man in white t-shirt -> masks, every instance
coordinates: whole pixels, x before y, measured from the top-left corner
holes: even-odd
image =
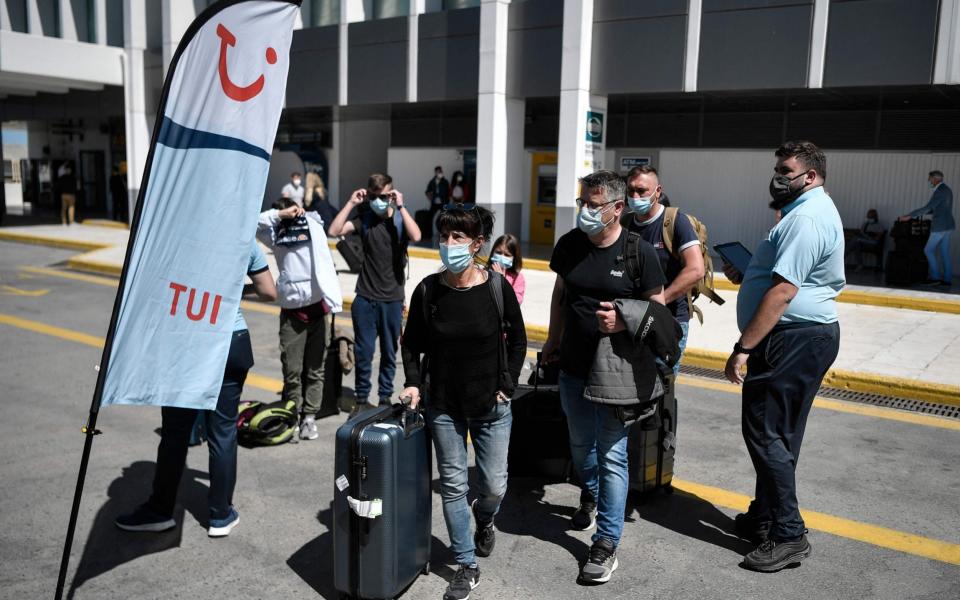
[[[303,208],[303,203],[305,191],[304,187],[302,185],[302,178],[300,172],[293,172],[291,175],[291,182],[284,185],[281,191],[281,196],[285,198],[289,198],[295,202],[299,207]]]

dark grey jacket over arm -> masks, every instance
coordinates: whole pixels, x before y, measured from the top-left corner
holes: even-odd
[[[626,326],[625,331],[602,337],[597,349],[584,393],[584,397],[591,402],[623,406],[645,403],[658,397],[664,393],[659,368],[656,361],[657,356],[672,369],[679,356],[679,342],[682,332],[679,325],[666,307],[656,302],[628,299],[615,300],[614,305]]]

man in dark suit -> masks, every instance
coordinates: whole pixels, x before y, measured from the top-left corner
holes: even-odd
[[[939,169],[929,172],[928,179],[929,186],[933,189],[933,193],[928,203],[924,206],[900,217],[900,221],[905,221],[928,214],[932,214],[932,219],[930,236],[924,250],[929,266],[929,276],[927,283],[934,286],[950,287],[952,283],[952,261],[950,251],[950,238],[956,226],[953,214],[953,192],[943,181],[944,175]]]

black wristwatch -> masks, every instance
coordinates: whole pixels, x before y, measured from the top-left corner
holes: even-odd
[[[751,355],[755,350],[755,348],[748,349],[743,347],[739,341],[735,343],[733,350],[737,354],[742,354]]]

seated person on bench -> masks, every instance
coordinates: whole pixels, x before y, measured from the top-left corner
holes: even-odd
[[[877,210],[872,208],[867,211],[866,218],[860,229],[853,238],[848,241],[845,254],[848,258],[852,253],[855,257],[856,271],[863,269],[863,252],[877,253],[877,262],[878,268],[882,261],[881,256],[878,251],[882,249],[883,238],[886,232],[879,223]]]

